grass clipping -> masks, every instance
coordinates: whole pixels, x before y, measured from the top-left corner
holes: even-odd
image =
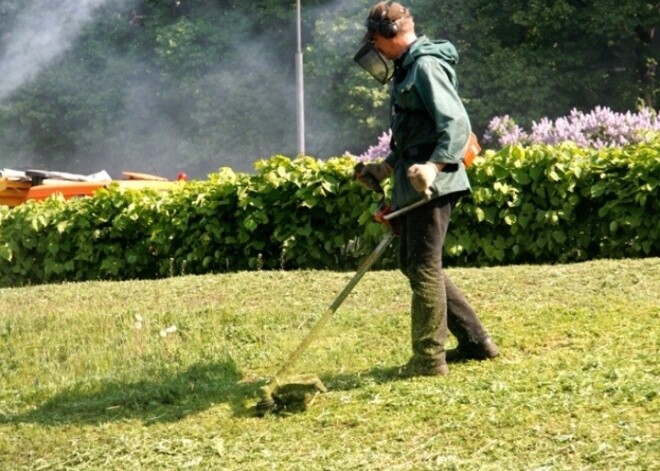
[[[261,388],[262,399],[255,405],[255,411],[257,415],[262,416],[272,413],[278,414],[283,413],[297,413],[306,411],[308,406],[315,400],[318,394],[328,392],[321,379],[314,375],[308,374],[306,375],[300,375],[289,378],[284,382],[276,378],[269,384]]]
[[[406,279],[397,271],[368,272],[288,376],[280,379],[282,386],[302,373],[316,373],[328,390],[324,394],[303,381],[301,391],[273,390],[283,405],[279,413],[255,418],[254,405],[263,397],[261,387],[302,340],[352,274],[321,271],[233,273],[146,281],[72,283],[0,290],[0,469],[397,469],[401,470],[448,469],[581,469],[658,469],[660,419],[659,370],[660,322],[660,259],[606,260],[567,265],[448,269],[447,274],[461,288],[502,351],[495,361],[451,364],[449,377],[396,379],[389,372],[410,358],[410,292]]]

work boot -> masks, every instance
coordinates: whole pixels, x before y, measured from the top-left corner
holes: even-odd
[[[420,376],[445,376],[449,374],[449,370],[446,363],[427,362],[418,360],[415,356],[398,369],[398,376],[405,378]]]
[[[493,359],[499,355],[499,348],[490,337],[488,337],[478,344],[459,344],[455,349],[447,350],[446,353],[446,362],[461,362],[471,360],[480,360]]]

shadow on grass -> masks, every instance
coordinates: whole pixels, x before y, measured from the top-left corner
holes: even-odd
[[[94,383],[82,383],[58,393],[29,412],[16,415],[0,415],[0,424],[33,423],[50,426],[77,424],[91,425],[124,420],[140,420],[146,424],[175,422],[221,404],[228,404],[235,417],[251,418],[256,416],[254,406],[261,397],[261,387],[265,382],[241,382],[241,375],[233,362],[218,363],[197,363],[185,371],[174,374],[165,371],[157,381],[148,380],[126,383],[115,381],[102,381]],[[375,368],[365,372],[357,373],[323,375],[322,380],[330,390],[342,391],[357,389],[369,383],[384,383],[401,379],[396,373],[399,368]]]
[[[233,362],[219,363],[198,363],[183,372],[175,373],[165,372],[157,381],[146,380],[129,383],[110,381],[80,384],[59,393],[29,412],[16,415],[0,415],[0,424],[23,423],[35,423],[54,426],[68,424],[94,424],[133,419],[141,420],[146,424],[177,421],[222,403],[228,404],[236,417],[254,417],[254,409],[245,403],[258,400],[261,383],[243,383],[239,381],[241,376]]]
[[[401,365],[389,367],[375,367],[367,371],[353,373],[335,374],[323,375],[321,379],[329,390],[340,391],[347,391],[359,388],[369,384],[381,384],[409,379],[400,375]]]

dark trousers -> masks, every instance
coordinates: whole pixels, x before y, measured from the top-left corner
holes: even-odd
[[[431,367],[445,362],[445,347],[448,329],[458,340],[459,345],[467,347],[481,343],[488,335],[473,309],[460,291],[444,273],[442,259],[443,246],[450,220],[452,210],[456,199],[450,196],[437,198],[403,215],[400,222],[400,241],[399,264],[401,270],[408,279],[412,290],[411,317],[411,330],[413,357],[416,361]]]

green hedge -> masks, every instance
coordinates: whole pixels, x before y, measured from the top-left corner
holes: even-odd
[[[601,258],[630,258],[660,255],[660,205],[658,198],[660,191],[660,141],[623,148],[608,148],[599,151],[579,148],[568,144],[557,146],[508,147],[496,153],[491,151],[472,169],[474,196],[471,201],[464,201],[453,222],[447,242],[449,260],[460,265],[490,265],[494,264],[571,262]]]
[[[97,192],[93,197],[64,201],[55,197],[42,202],[29,202],[13,209],[0,208],[0,286],[73,280],[152,278],[186,273],[191,274],[235,270],[319,268],[344,269],[354,267],[384,233],[385,229],[372,221],[372,213],[378,202],[378,197],[350,178],[355,161],[347,157],[322,162],[308,157],[294,160],[281,156],[257,162],[254,176],[222,169],[204,181],[191,181],[169,193],[150,191],[128,191],[113,187]]]
[[[257,163],[254,176],[222,169],[207,180],[190,182],[169,193],[127,191],[112,187],[91,197],[67,201],[53,198],[41,203],[29,202],[13,209],[0,208],[0,287],[72,280],[153,278],[173,275],[257,269],[354,269],[362,257],[371,251],[386,229],[372,220],[379,196],[368,191],[350,178],[355,161],[347,156],[322,162],[308,157],[294,160],[279,155]],[[571,262],[599,258],[660,256],[659,224],[660,141],[623,149],[587,150],[569,146],[509,147],[497,152],[488,151],[469,169],[474,193],[457,206],[446,242],[446,266],[482,266],[499,264]],[[380,269],[396,267],[396,243],[379,262]]]

